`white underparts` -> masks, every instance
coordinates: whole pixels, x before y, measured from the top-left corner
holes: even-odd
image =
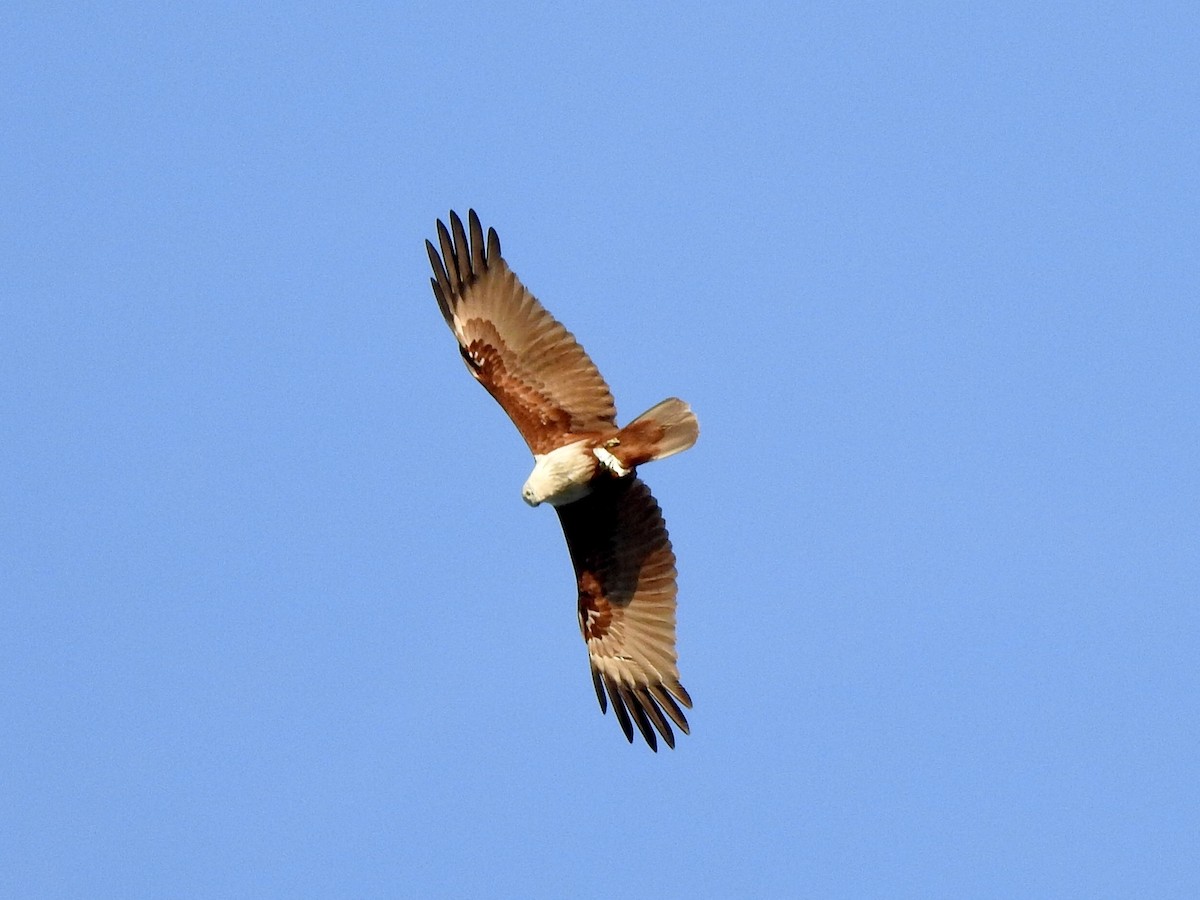
[[[557,448],[546,454],[535,454],[535,465],[522,490],[522,498],[533,507],[545,501],[557,507],[578,500],[589,493],[591,481],[597,469],[597,457],[590,452],[587,441],[579,441],[572,444]]]

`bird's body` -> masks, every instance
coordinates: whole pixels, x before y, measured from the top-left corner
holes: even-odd
[[[577,576],[579,624],[587,646],[597,697],[604,711],[609,699],[629,741],[635,724],[651,748],[657,749],[656,732],[673,748],[672,722],[687,734],[688,724],[680,706],[691,708],[691,698],[679,682],[675,650],[675,559],[659,507],[635,471],[639,465],[681,452],[696,442],[699,424],[686,403],[671,397],[619,429],[615,405],[602,376],[570,333],[545,310],[506,265],[495,231],[489,229],[486,245],[477,215],[469,213],[470,239],[459,217],[451,212],[451,229],[437,222],[440,251],[427,241],[435,297],[469,370],[509,415],[534,454],[534,467],[521,493],[529,505],[550,504],[557,510]]]
[[[535,465],[522,490],[522,498],[533,507],[545,502],[557,507],[579,500],[590,492],[592,483],[597,476],[601,461],[593,440],[583,439],[557,448],[546,454],[535,454]],[[619,475],[626,472],[613,472]]]

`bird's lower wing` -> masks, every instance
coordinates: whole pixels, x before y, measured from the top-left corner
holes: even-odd
[[[686,734],[690,731],[682,707],[691,708],[692,700],[679,681],[675,643],[676,576],[675,559],[661,511],[646,485],[635,476],[598,482],[593,492],[579,501],[557,508],[577,577],[579,623],[586,642],[598,701],[605,712],[609,700],[627,738],[632,741],[634,724],[652,749],[657,749],[656,730],[671,748],[675,744],[672,722]]]

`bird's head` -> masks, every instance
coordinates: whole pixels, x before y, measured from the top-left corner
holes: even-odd
[[[533,483],[532,476],[524,485],[522,489],[522,497],[526,503],[533,507],[539,505],[544,499]]]

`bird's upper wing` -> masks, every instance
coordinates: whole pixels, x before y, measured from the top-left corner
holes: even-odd
[[[619,479],[597,481],[592,493],[575,502],[557,508],[577,577],[579,623],[588,649],[596,695],[603,711],[607,710],[606,694],[627,738],[632,741],[634,723],[652,749],[657,749],[655,728],[672,748],[675,741],[668,717],[686,734],[690,731],[680,704],[691,709],[692,701],[679,681],[675,643],[676,574],[675,559],[660,508],[643,482],[634,475]]]
[[[544,453],[575,440],[574,435],[605,433],[615,428],[616,408],[608,387],[590,358],[572,336],[521,283],[502,257],[496,230],[489,228],[486,246],[477,214],[469,211],[470,242],[460,218],[451,211],[449,231],[439,219],[437,226],[441,255],[431,242],[425,241],[434,275],[430,282],[442,313],[455,335],[468,368],[508,414],[534,453]]]

